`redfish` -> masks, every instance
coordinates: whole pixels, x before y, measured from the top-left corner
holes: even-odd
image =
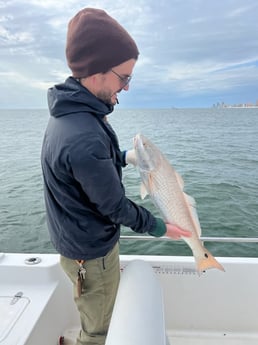
[[[215,268],[224,271],[223,267],[203,245],[200,239],[201,233],[201,228],[196,209],[196,204],[194,199],[183,191],[184,187],[184,182],[182,178],[176,171],[159,149],[149,140],[141,134],[137,134],[134,139],[134,145],[136,164],[139,170],[142,182],[141,189],[141,197],[143,198],[148,194],[154,204],[160,212],[165,223],[173,224],[192,233],[192,237],[182,237],[184,241],[188,244],[192,251],[195,259],[198,273],[211,268]]]

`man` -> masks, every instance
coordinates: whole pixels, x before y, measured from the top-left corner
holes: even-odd
[[[80,313],[81,329],[76,345],[97,345],[104,344],[116,295],[120,274],[118,244],[121,223],[139,233],[148,233],[154,236],[166,235],[177,240],[181,236],[189,236],[189,233],[169,224],[165,224],[161,219],[155,217],[148,211],[126,198],[121,178],[121,168],[134,159],[131,151],[121,153],[116,135],[105,117],[112,112],[119,92],[123,90],[127,91],[133,70],[139,54],[137,46],[127,31],[103,10],[87,8],[80,11],[69,23],[67,36],[66,55],[72,74],[63,84],[57,85],[49,90],[48,99],[51,116],[45,134],[42,150],[42,163],[47,221],[51,239],[55,248],[61,255],[61,265],[74,284],[74,298]]]

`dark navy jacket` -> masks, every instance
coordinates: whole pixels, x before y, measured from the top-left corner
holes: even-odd
[[[50,112],[51,116],[44,137],[41,159],[44,181],[45,200],[48,226],[52,243],[58,252],[62,255],[72,259],[92,259],[106,255],[119,239],[120,233],[120,223],[139,233],[150,232],[156,227],[156,219],[145,209],[135,204],[125,196],[125,192],[121,179],[121,169],[125,164],[123,160],[116,135],[104,117],[113,111],[113,107],[104,103],[97,98],[71,76],[64,83],[49,89],[48,98]]]

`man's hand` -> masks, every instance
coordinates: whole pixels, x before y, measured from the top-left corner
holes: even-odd
[[[127,150],[125,156],[126,165],[127,164],[131,164],[135,166],[137,165],[136,161],[136,157],[135,150],[133,149],[131,150]]]
[[[175,240],[179,240],[182,237],[191,237],[192,235],[192,233],[190,231],[181,229],[181,228],[175,225],[174,225],[167,223],[166,222],[166,226],[167,232],[166,230],[165,236],[169,237]]]

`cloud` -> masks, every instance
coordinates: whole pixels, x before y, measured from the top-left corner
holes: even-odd
[[[231,100],[235,96],[235,103],[240,103],[251,97],[254,103],[258,97],[258,87],[256,82],[258,75],[258,42],[257,38],[258,24],[257,17],[258,3],[252,0],[228,0],[217,2],[202,0],[181,1],[177,0],[133,0],[129,2],[118,0],[114,3],[109,0],[99,0],[97,1],[87,1],[87,6],[102,8],[115,18],[129,31],[136,41],[140,51],[140,56],[136,66],[130,91],[121,96],[124,106],[166,106],[172,102],[181,106],[191,106],[192,100],[194,105],[207,106],[221,97]],[[8,102],[13,105],[13,94],[24,94],[24,97],[16,97],[17,107],[25,107],[33,103],[35,107],[45,106],[45,93],[49,86],[63,81],[70,73],[65,61],[65,46],[67,23],[76,12],[85,6],[85,1],[67,0],[63,3],[53,0],[14,0],[0,2],[1,13],[0,20],[0,74],[3,80],[0,84],[0,104],[8,107]],[[23,91],[27,87],[29,92]]]

